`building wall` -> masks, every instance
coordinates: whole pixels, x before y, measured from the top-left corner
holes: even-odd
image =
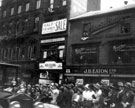
[[[72,82],[76,82],[76,79],[83,79],[85,83],[92,82],[96,82],[101,80],[102,79],[109,79],[114,81],[121,80],[126,80],[131,81],[135,78],[134,71],[135,69],[133,68],[135,64],[134,59],[135,58],[134,53],[134,45],[135,47],[134,40],[135,40],[134,33],[134,27],[135,27],[134,23],[133,23],[135,19],[134,8],[129,8],[131,9],[117,10],[105,13],[96,14],[92,16],[92,15],[86,17],[78,18],[71,20],[70,21],[70,33],[68,39],[67,47],[66,70],[65,76],[69,79],[75,80]]]
[[[36,73],[36,61],[38,60],[39,50],[39,42],[38,42],[40,34],[40,28],[41,18],[40,20],[41,14],[39,13],[43,10],[40,9],[42,8],[36,9],[36,0],[30,1],[32,0],[18,1],[10,1],[10,6],[8,1],[2,4],[1,9],[2,17],[1,15],[0,25],[1,23],[0,32],[0,39],[1,43],[0,52],[0,61],[2,62],[15,64],[19,64],[21,67],[19,70],[18,78],[19,77],[28,82],[35,82],[36,78],[34,78],[33,73]],[[16,13],[18,12],[18,7],[19,5],[23,7],[22,8],[20,13]],[[26,3],[29,3],[29,9],[28,11],[24,10],[26,9]],[[14,8],[14,12],[13,15],[11,15],[11,8]],[[6,11],[6,16],[4,16],[4,12]],[[37,20],[35,19],[38,17],[39,17]]]

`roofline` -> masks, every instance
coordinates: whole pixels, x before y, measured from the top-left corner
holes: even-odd
[[[113,13],[120,12],[121,11],[125,11],[123,10],[127,11],[125,10],[135,9],[135,4],[131,4],[133,5],[128,5],[117,8],[113,8],[109,10],[105,10],[91,11],[86,13],[75,17],[69,19],[70,21],[77,20],[81,19],[95,16],[108,14]]]

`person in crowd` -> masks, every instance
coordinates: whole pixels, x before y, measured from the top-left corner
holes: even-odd
[[[117,107],[118,108],[123,108],[122,104],[121,103],[122,97],[124,93],[124,83],[122,82],[118,82],[118,87],[119,89],[117,95],[118,100],[116,105]]]
[[[64,108],[71,108],[72,104],[72,100],[73,92],[73,87],[72,89],[70,84],[66,84],[65,86],[64,84],[64,95],[63,93],[64,97],[63,96],[64,100],[63,98],[64,103]]]
[[[93,102],[92,104],[93,100],[94,98],[95,100],[95,93],[93,89],[93,85],[91,84],[86,84],[84,88],[85,88],[85,89],[82,94],[83,100],[83,106],[84,108],[88,108],[93,106]]]
[[[51,86],[50,91],[51,89],[51,94],[52,98],[51,103],[56,105],[57,103],[57,101],[56,101],[59,94],[59,91],[58,86],[59,85],[55,84]]]
[[[22,81],[19,87],[19,91],[18,89],[17,93],[25,93],[26,89],[26,82]]]
[[[31,84],[27,84],[26,90],[25,93],[29,96],[31,96],[31,91],[32,93],[31,88],[32,90]]]
[[[133,104],[134,94],[132,90],[131,89],[131,84],[132,83],[129,82],[125,83],[125,84],[123,93],[121,97],[121,102],[122,108],[131,108],[132,104]]]
[[[81,88],[77,87],[76,88],[74,91],[74,93],[72,97],[72,108],[81,108],[82,104],[82,94],[83,90]]]
[[[59,88],[59,94],[56,101],[57,101],[57,105],[61,108],[64,108],[64,100],[63,102],[64,98],[64,87],[61,85]]]
[[[113,84],[115,85],[110,85],[110,91],[108,95],[109,101],[109,107],[107,108],[118,108],[117,105],[118,107],[117,103],[118,105],[118,99],[117,95],[118,93],[118,89],[117,85]]]
[[[101,87],[102,86],[98,83],[95,84],[93,84],[95,93],[95,98],[93,100],[93,104],[94,108],[100,108],[101,106],[100,102],[101,103],[102,90],[100,89]]]

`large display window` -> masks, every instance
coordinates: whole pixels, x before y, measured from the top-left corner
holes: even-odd
[[[116,44],[113,44],[112,47],[112,54],[111,52],[112,56],[111,63],[114,64],[126,64],[135,63],[135,43],[132,41],[128,41],[130,42],[120,42]]]
[[[73,47],[73,51],[72,62],[74,64],[97,64],[98,62],[98,57],[99,59],[98,54],[98,47],[96,46],[82,46],[84,45],[80,46]]]

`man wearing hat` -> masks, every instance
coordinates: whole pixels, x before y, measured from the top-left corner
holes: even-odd
[[[93,83],[95,94],[95,98],[93,100],[94,108],[100,108],[101,104],[102,100],[101,102],[102,90],[100,89],[101,87],[102,86],[98,83],[94,84]]]
[[[131,84],[132,83],[128,82],[126,84],[125,82],[124,89],[124,90],[121,97],[121,103],[122,107],[119,108],[131,108],[133,102],[134,96],[134,94],[132,90],[131,89]]]
[[[117,107],[118,101],[117,95],[118,93],[118,89],[116,84],[114,84],[110,86],[110,91],[108,95],[108,96],[110,100],[109,99],[109,104],[110,108],[119,108]]]

